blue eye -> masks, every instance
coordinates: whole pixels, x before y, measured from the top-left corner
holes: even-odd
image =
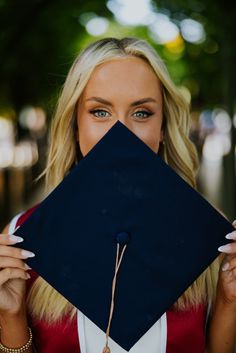
[[[153,114],[149,112],[144,110],[141,110],[134,113],[135,114],[139,114],[137,117],[143,119],[147,118]],[[140,115],[140,114],[144,114],[145,115],[146,113],[146,116]]]
[[[154,114],[152,113],[144,110],[140,110],[134,113],[135,114],[139,114],[135,116],[137,117],[135,118],[141,119],[139,120],[144,120],[148,118],[150,116]],[[105,118],[107,117],[106,113],[109,114],[108,112],[102,109],[96,109],[88,111],[95,116],[99,118]]]
[[[96,117],[100,117],[103,118],[108,116],[102,115],[96,115],[97,111],[98,113],[102,112],[109,113],[107,111],[99,109],[97,109],[89,111],[90,113],[95,115]]]

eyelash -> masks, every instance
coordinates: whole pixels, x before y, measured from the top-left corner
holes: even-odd
[[[150,116],[154,114],[152,113],[144,110],[140,110],[138,111],[137,111],[133,114],[139,113],[143,113],[147,114],[147,117],[141,117],[143,118],[138,117],[136,117],[142,120],[143,120],[147,119]],[[102,112],[100,111],[108,113],[106,110],[100,109],[96,109],[88,111],[92,114],[95,114],[97,112]],[[95,116],[98,118],[107,118],[103,116],[102,117],[100,116],[101,117]]]

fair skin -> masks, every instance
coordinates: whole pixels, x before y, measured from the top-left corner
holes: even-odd
[[[78,130],[79,131],[78,138],[82,154],[86,155],[91,148],[98,142],[117,120],[121,121],[155,152],[159,150],[159,144],[163,139],[163,131],[161,131],[161,126],[163,117],[162,106],[162,98],[161,85],[159,80],[149,65],[142,60],[137,58],[127,58],[105,63],[96,68],[81,96],[79,101],[77,118]],[[132,105],[139,100],[145,98],[149,98],[153,101],[148,101],[144,103]],[[100,103],[91,97],[96,97],[104,99],[108,102]],[[99,109],[102,111],[92,113],[91,110]],[[149,112],[153,114],[148,116]]]
[[[113,125],[118,119],[131,130],[157,154],[161,143],[164,137],[164,133],[162,129],[163,113],[163,106],[160,81],[147,63],[138,58],[122,58],[99,65],[94,71],[79,100],[77,115],[78,134],[77,139],[83,156],[85,156]],[[20,248],[10,246],[17,240],[10,241],[7,226],[0,235],[0,285],[0,311],[1,339],[4,344],[11,347],[20,347],[28,340],[26,313],[24,297],[25,291],[25,280],[28,278],[24,261],[30,254],[23,254]],[[226,253],[223,264],[229,264],[225,271],[221,270],[219,276],[217,292],[217,298],[209,324],[207,340],[207,353],[234,353],[236,318],[236,242],[233,242],[229,248],[223,248],[222,252]],[[137,103],[137,101],[146,98],[151,98],[151,101]],[[236,241],[236,230],[230,235]],[[26,353],[32,353],[31,347]],[[95,99],[91,97],[100,97]]]

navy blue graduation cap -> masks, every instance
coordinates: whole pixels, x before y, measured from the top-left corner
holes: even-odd
[[[121,122],[117,121],[110,129],[77,165],[67,174],[63,180],[41,203],[33,213],[14,234],[24,237],[24,243],[16,245],[34,252],[36,256],[27,260],[28,264],[51,285],[100,328],[124,349],[129,350],[137,342],[219,254],[217,248],[227,242],[225,235],[234,229],[230,222],[223,216],[205,199],[186,182],[153,151]],[[113,298],[115,303],[113,313],[110,306]]]

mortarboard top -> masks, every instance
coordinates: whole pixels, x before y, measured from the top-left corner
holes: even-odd
[[[16,246],[35,252],[36,256],[26,260],[29,265],[101,329],[106,332],[110,310],[112,279],[113,281],[117,247],[117,241],[127,243],[117,278],[115,294],[115,304],[109,336],[124,349],[129,350],[210,264],[218,255],[218,247],[227,242],[225,235],[234,229],[230,222],[218,212],[215,208],[187,183],[137,136],[118,120],[112,127],[62,181],[41,203],[33,213],[14,234],[24,237],[24,242]]]

